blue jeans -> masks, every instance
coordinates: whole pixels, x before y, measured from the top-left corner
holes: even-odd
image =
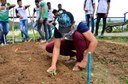
[[[2,34],[0,37],[0,41],[3,43],[4,43],[8,40],[6,40],[6,35],[8,34],[9,30],[9,24],[7,20],[7,22],[3,21],[0,21],[0,30]]]
[[[21,33],[25,35],[25,39],[28,40],[29,37],[28,32],[28,19],[24,19],[26,20],[20,20],[20,27]]]
[[[52,30],[50,25],[48,25],[48,38],[49,40],[52,36]],[[53,28],[55,28],[56,23],[51,24],[55,27]],[[49,21],[50,24],[52,21]]]
[[[51,28],[49,24],[48,26],[48,39],[50,39],[52,35]],[[50,23],[50,22],[49,21],[49,23]]]
[[[93,34],[94,30],[94,19],[95,18],[91,17],[91,14],[87,14],[86,17],[87,26],[90,28],[90,18],[91,20],[91,24],[92,28],[91,31]]]

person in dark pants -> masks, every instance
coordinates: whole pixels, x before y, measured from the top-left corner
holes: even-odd
[[[106,27],[106,19],[108,15],[110,7],[110,0],[100,0],[98,1],[97,14],[96,12],[97,18],[96,25],[95,36],[98,36],[99,23],[100,23],[101,18],[103,18],[103,28],[101,33],[101,37],[105,36],[104,35],[104,34]]]

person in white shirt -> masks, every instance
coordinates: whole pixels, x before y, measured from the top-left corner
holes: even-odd
[[[58,12],[61,13],[66,12],[66,10],[62,8],[62,4],[58,4]]]
[[[48,39],[51,39],[52,35],[51,27],[50,26],[54,25],[54,21],[53,12],[52,14],[53,9],[51,7],[51,3],[49,2],[47,2],[48,10]]]
[[[16,8],[16,16],[19,17],[20,21],[19,25],[20,23],[20,29],[22,34],[25,35],[25,40],[29,41],[30,39],[29,35],[28,34],[28,20],[26,10],[29,6],[30,8],[30,5],[22,6],[22,0],[17,0],[17,2],[19,6],[19,7]]]
[[[85,0],[84,3],[84,9],[86,16],[86,22],[88,27],[90,28],[90,18],[91,20],[91,27],[92,25],[91,31],[93,34],[94,30],[94,20],[95,6],[95,0]]]
[[[39,2],[40,1],[36,0],[35,1],[36,8],[35,6],[33,10],[32,20],[34,23],[33,26],[36,31],[37,29],[37,24],[39,16]],[[36,14],[36,21],[34,22],[34,17]]]
[[[112,0],[98,0],[98,5],[96,15],[97,15],[96,28],[95,32],[95,36],[98,36],[99,23],[100,23],[101,18],[103,18],[103,28],[101,33],[101,37],[105,36],[104,35],[104,34],[106,27],[106,19],[108,15],[110,7],[110,1]]]

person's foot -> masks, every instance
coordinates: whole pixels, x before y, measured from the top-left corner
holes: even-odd
[[[4,46],[4,43],[1,43],[0,46]]]
[[[78,66],[83,69],[87,67],[87,61],[81,61]]]
[[[76,58],[74,57],[70,57],[69,59],[64,62],[67,63],[71,63],[76,61]]]
[[[75,71],[80,71],[79,64],[81,62],[77,62],[73,68],[72,70]]]
[[[30,42],[34,39],[31,38],[28,38],[27,41]]]
[[[45,43],[46,41],[47,40],[42,40],[41,38],[40,43]]]

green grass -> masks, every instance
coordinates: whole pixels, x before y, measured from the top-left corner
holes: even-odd
[[[128,27],[123,30],[126,32],[128,32]]]
[[[19,32],[16,36],[15,34],[15,38],[23,38],[21,36],[21,32],[17,31],[18,32]],[[35,36],[38,37],[40,36],[38,32],[35,32]],[[7,38],[12,38],[12,34],[8,35],[7,34]],[[29,33],[29,36],[32,37],[33,37],[33,32]]]
[[[105,37],[103,38],[99,37],[96,39],[101,40],[108,40],[116,42],[127,43],[128,43],[128,37]]]
[[[126,80],[126,84],[128,84],[128,80]]]

